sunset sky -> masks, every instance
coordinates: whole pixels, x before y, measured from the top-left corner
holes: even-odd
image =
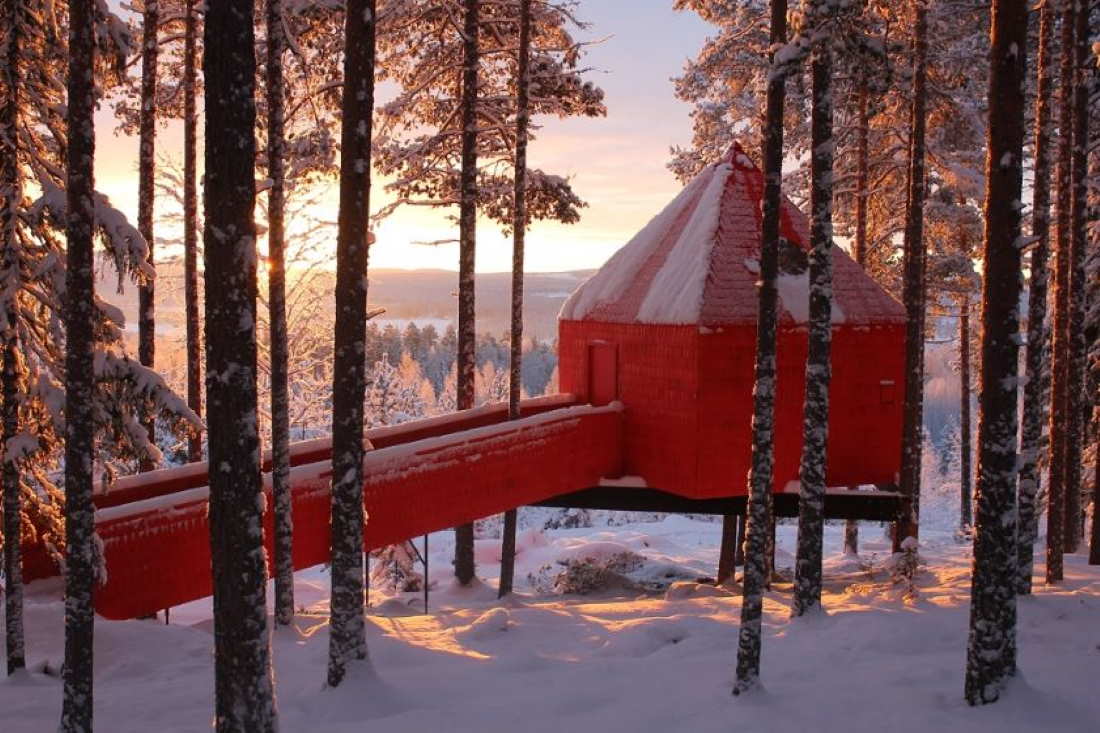
[[[675,99],[670,78],[681,70],[684,60],[697,52],[709,28],[692,13],[673,12],[670,1],[596,0],[582,3],[582,16],[593,24],[582,37],[607,39],[589,50],[587,64],[597,69],[588,76],[605,90],[608,114],[605,119],[571,119],[535,118],[543,127],[529,153],[530,165],[571,177],[576,191],[590,204],[576,226],[535,223],[528,237],[527,270],[552,271],[598,267],[673,196],[680,186],[665,167],[670,145],[690,142],[689,106]],[[456,237],[456,228],[446,220],[446,211],[412,207],[399,211],[381,226],[371,253],[372,268],[457,268],[457,244],[429,247],[414,243]],[[137,139],[118,136],[110,109],[106,105],[98,116],[97,184],[115,203],[136,218],[137,166]],[[511,244],[492,223],[479,223],[477,269],[484,272],[509,270],[511,263]],[[182,134],[177,123],[158,130],[158,157],[182,158]],[[330,195],[321,217],[336,220],[335,197]],[[387,201],[378,184],[373,188],[374,209]]]

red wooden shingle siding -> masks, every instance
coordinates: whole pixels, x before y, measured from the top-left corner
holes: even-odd
[[[373,548],[447,528],[542,499],[595,485],[601,477],[619,475],[622,466],[619,444],[623,413],[612,408],[599,411],[571,411],[531,424],[502,425],[470,435],[458,433],[450,440],[437,438],[375,452],[366,459],[365,505],[369,516],[366,528],[368,546]],[[106,618],[130,618],[210,595],[211,591],[209,534],[206,499],[202,498],[174,507],[161,506],[130,516],[101,519],[96,528],[104,542],[109,578],[96,592],[96,610]],[[331,477],[326,463],[302,466],[292,471],[295,533],[294,554],[295,568],[311,567],[329,560],[329,489]],[[271,554],[271,508],[268,494],[266,540]]]

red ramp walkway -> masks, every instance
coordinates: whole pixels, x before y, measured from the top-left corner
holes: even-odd
[[[621,473],[622,406],[605,406],[569,405],[571,398],[561,397],[524,401],[524,414],[537,413],[509,423],[501,406],[367,432],[375,448],[366,455],[364,497],[368,518],[365,537],[371,549],[598,484],[601,478]],[[96,592],[96,611],[110,619],[133,618],[212,594],[205,464],[195,464],[123,480],[98,500],[97,531],[103,541],[108,579]],[[294,528],[294,567],[301,569],[329,561],[329,489],[332,475],[325,440],[295,445],[292,473]],[[270,474],[264,475],[268,502],[266,538],[270,558],[272,537]]]

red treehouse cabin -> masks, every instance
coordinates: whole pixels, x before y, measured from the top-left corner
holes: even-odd
[[[561,310],[559,340],[561,390],[597,405],[617,400],[624,404],[623,464],[625,472],[644,480],[649,500],[609,487],[602,497],[575,495],[574,502],[601,506],[657,504],[699,512],[720,497],[739,497],[737,509],[742,510],[751,455],[751,425],[763,175],[736,143],[722,161],[706,167],[675,199],[568,299]],[[905,310],[838,247],[833,247],[834,281],[832,364],[827,474],[829,487],[893,486],[900,466]],[[782,201],[779,291],[778,377],[775,480],[778,513],[795,513],[807,347],[809,230],[806,218],[789,200]],[[826,498],[826,512],[834,516],[883,517],[887,496],[836,491]]]

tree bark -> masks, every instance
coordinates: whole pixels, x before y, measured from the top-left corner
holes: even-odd
[[[196,53],[196,17],[195,0],[185,0],[184,69],[183,83],[184,93],[184,266],[186,345],[187,403],[196,415],[202,416],[201,339],[198,294],[197,178]],[[202,435],[196,430],[189,439],[188,461],[196,462],[202,460]]]
[[[364,619],[364,506],[363,502],[364,404],[366,377],[367,276],[368,272],[372,118],[374,98],[375,35],[376,31],[375,0],[349,0],[346,14],[344,79],[342,113],[340,192],[337,247],[336,320],[334,339],[332,533],[330,636],[327,682],[332,688],[341,684],[350,662],[367,659]]]
[[[1069,309],[1071,241],[1070,219],[1072,147],[1073,71],[1074,23],[1073,0],[1063,0],[1060,6],[1061,40],[1060,84],[1058,96],[1059,124],[1056,176],[1056,193],[1054,307],[1052,331],[1051,397],[1049,437],[1050,452],[1047,538],[1046,583],[1054,583],[1063,580],[1063,558],[1068,532],[1065,523],[1067,500],[1066,473],[1067,455],[1067,413],[1069,366]]]
[[[970,316],[970,295],[965,293],[960,299],[959,306],[960,311],[959,320],[960,394],[960,527],[964,532],[973,525],[971,501],[971,415]]]
[[[827,30],[817,28],[816,33],[827,36],[817,39],[812,55],[811,166],[811,250],[809,256],[809,342],[806,368],[800,484],[799,514],[792,616],[801,616],[821,608],[825,481],[831,371],[832,257],[832,183],[833,159],[832,54]],[[824,18],[826,10],[821,3],[816,10]]]
[[[1088,137],[1089,126],[1088,111],[1090,44],[1087,1],[1075,0],[1074,88],[1072,118],[1073,144],[1071,171],[1070,239],[1069,347],[1066,408],[1067,414],[1065,481],[1065,551],[1072,553],[1078,550],[1083,534],[1083,473],[1082,458],[1087,427],[1086,409],[1091,403],[1086,398],[1086,364],[1087,346],[1084,333],[1085,319],[1085,265],[1087,241]]]
[[[865,268],[867,248],[867,210],[869,167],[869,123],[870,119],[866,75],[860,77],[857,102],[858,108],[856,200],[856,229],[853,247],[853,255],[856,263]],[[853,518],[845,521],[844,540],[844,553],[858,556],[858,521]]]
[[[268,197],[268,257],[267,261],[271,390],[272,472],[274,515],[275,625],[290,625],[294,616],[293,560],[292,555],[293,527],[291,492],[289,477],[289,423],[288,354],[285,279],[284,230],[285,180],[284,158],[285,154],[284,103],[282,58],[285,46],[280,0],[266,0],[267,61],[266,78],[268,129],[268,177],[271,181]]]
[[[460,181],[458,318],[456,376],[457,410],[474,408],[476,368],[475,281],[477,192],[477,127],[480,0],[464,0],[464,42],[461,107],[462,141]],[[475,572],[473,523],[468,523],[455,528],[456,543],[454,563],[455,575],[461,585],[467,585],[473,580]]]
[[[763,600],[766,559],[766,536],[769,530],[768,499],[772,490],[774,466],[774,417],[776,374],[777,279],[783,150],[783,113],[786,75],[776,62],[775,51],[786,43],[786,0],[771,0],[770,20],[771,70],[768,80],[763,135],[763,157],[765,184],[762,205],[761,256],[754,385],[752,462],[749,476],[743,592],[734,695],[748,692],[759,685]]]
[[[517,69],[517,100],[513,223],[513,248],[509,380],[509,419],[520,419],[523,324],[524,248],[527,224],[526,191],[527,152],[529,117],[529,106],[530,0],[519,0],[519,43]],[[502,538],[502,560],[498,596],[503,597],[513,590],[517,515],[515,509],[505,511]]]
[[[274,699],[266,605],[266,560],[263,542],[263,492],[261,483],[257,421],[256,272],[255,181],[255,62],[253,24],[254,0],[223,0],[206,7],[203,62],[205,82],[205,297],[210,500],[209,515],[214,596],[215,656],[215,726],[218,731],[274,732],[278,726]]]
[[[65,656],[63,672],[63,697],[60,730],[66,733],[91,733],[93,726],[93,670],[94,590],[98,573],[98,559],[95,544],[94,508],[92,503],[94,434],[93,411],[94,371],[94,171],[95,139],[94,127],[94,0],[69,0],[69,20],[67,103],[67,156],[66,287],[64,305],[65,339],[65,508],[66,544],[65,595]]]
[[[1050,148],[1052,125],[1050,103],[1052,80],[1052,48],[1054,13],[1049,2],[1044,2],[1040,9],[1039,43],[1037,57],[1035,117],[1035,153],[1032,213],[1032,234],[1035,240],[1030,257],[1030,277],[1026,357],[1026,374],[1020,447],[1020,464],[1018,490],[1018,575],[1017,592],[1024,595],[1031,594],[1035,543],[1038,533],[1038,514],[1035,503],[1040,485],[1039,457],[1044,413],[1043,377],[1044,359],[1049,333],[1046,327],[1048,278],[1047,267],[1050,221]]]
[[[986,170],[985,235],[982,350],[977,501],[965,698],[972,705],[997,701],[1007,679],[1016,672],[1016,495],[1017,395],[1020,275],[1021,208],[1023,156],[1027,21],[1027,6],[1024,0],[994,0],[992,8],[989,97],[988,151]]]
[[[722,520],[722,528],[716,579],[716,585],[722,585],[735,576],[736,567],[735,560],[738,541],[738,515],[723,515]]]
[[[139,166],[138,229],[148,246],[147,261],[154,265],[155,144],[157,101],[157,75],[159,15],[159,0],[145,0],[143,18],[141,96],[139,119]],[[142,365],[153,368],[155,355],[155,325],[154,280],[149,280],[138,284],[139,301],[138,312],[139,360]],[[151,442],[156,444],[155,418],[149,414],[144,416],[143,423]],[[148,457],[140,460],[141,470],[148,471],[157,467]]]
[[[19,341],[16,326],[17,291],[21,278],[18,233],[18,211],[21,205],[22,191],[18,152],[20,53],[21,0],[4,0],[0,8],[0,32],[3,96],[0,102],[0,230],[3,272],[0,277],[5,284],[2,331],[3,368],[0,386],[3,402],[0,423],[4,459],[0,473],[3,486],[3,506],[5,631],[6,668],[9,675],[25,667],[25,639],[23,622],[22,537],[22,507],[19,472],[14,460],[9,458],[8,443],[19,431]]]
[[[923,432],[923,398],[925,299],[925,255],[923,239],[923,212],[925,197],[926,66],[927,46],[927,13],[926,0],[914,0],[915,15],[914,38],[913,95],[910,126],[908,186],[904,234],[904,267],[903,300],[906,310],[905,398],[903,415],[902,462],[900,477],[900,490],[910,501],[910,515],[898,523],[894,538],[894,552],[899,551],[901,543],[906,537],[919,537],[920,496]]]

